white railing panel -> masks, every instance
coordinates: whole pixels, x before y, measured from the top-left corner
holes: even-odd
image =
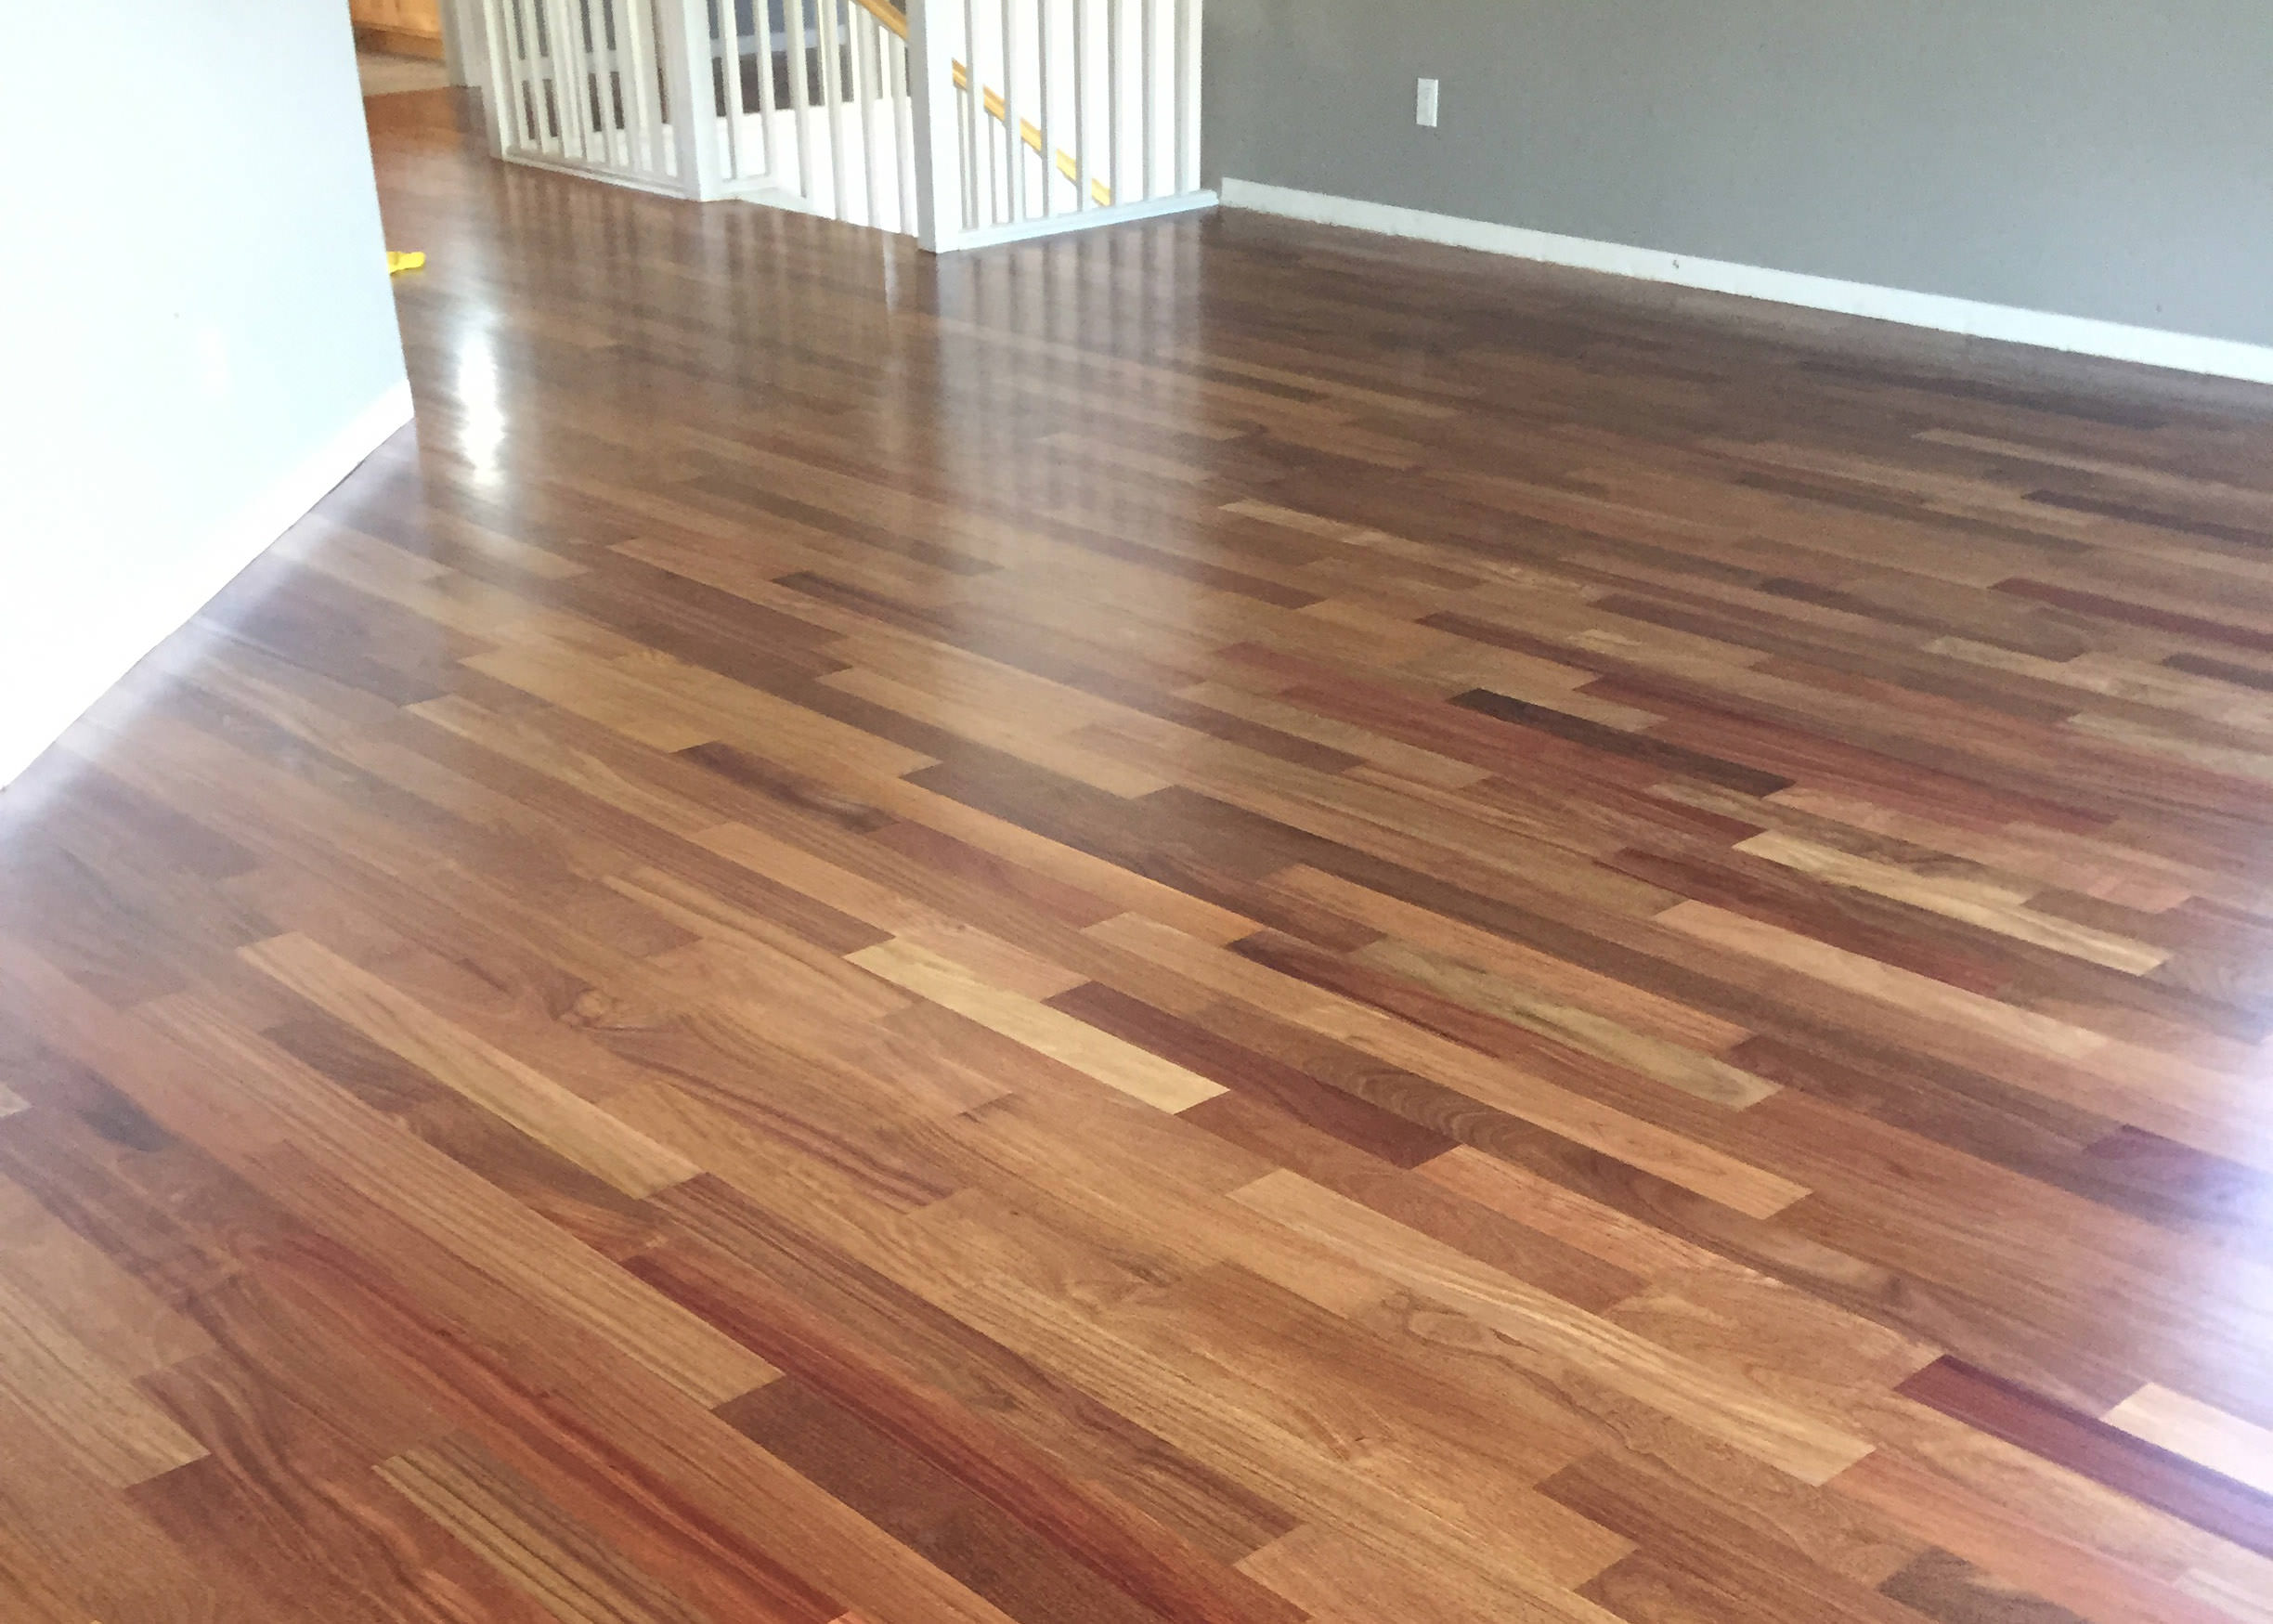
[[[724,189],[735,195],[886,229],[914,231],[919,167],[915,153],[916,116],[903,14],[881,0],[739,0],[749,10],[736,17],[743,71],[738,97],[722,90],[721,113],[735,143]]]
[[[933,249],[970,246],[1211,202],[1200,187],[1201,0],[481,0],[494,142],[500,156],[698,199],[741,196],[916,236]]]
[[[567,168],[656,189],[680,190],[678,154],[665,116],[670,103],[666,87],[665,21],[656,0],[484,0],[483,42],[488,57],[492,140],[502,157]]]
[[[1201,0],[912,0],[932,46],[916,69],[925,98],[951,97],[942,154],[953,172],[957,195],[922,237],[928,247],[969,246],[1212,203],[1201,184]]]

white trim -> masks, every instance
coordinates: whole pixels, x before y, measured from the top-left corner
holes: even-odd
[[[1132,202],[944,234],[935,252],[952,252],[997,246],[1091,228],[1214,208],[1219,201],[1216,191],[1200,190]]]
[[[58,640],[71,656],[44,668],[41,684],[9,695],[0,720],[0,787],[14,780],[139,661],[183,625],[413,416],[408,381],[396,383],[269,487],[187,549],[178,565],[120,603],[101,624],[71,629],[69,640]]]
[[[2273,347],[1748,266],[1591,240],[1226,177],[1219,188],[1224,204],[1323,224],[1396,235],[1558,265],[1957,333],[2209,375],[2273,384]]]
[[[674,176],[645,175],[621,169],[571,160],[565,161],[518,150],[508,150],[497,155],[511,163],[551,173],[597,180],[661,196],[682,200],[687,195]],[[668,134],[671,126],[662,126]]]
[[[811,214],[823,218],[832,218],[812,202],[793,191],[778,187],[768,177],[759,177],[744,183],[729,184],[724,200],[744,202],[759,206]]]

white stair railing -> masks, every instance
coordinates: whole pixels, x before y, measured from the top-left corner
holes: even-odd
[[[746,198],[916,236],[927,249],[947,251],[1212,204],[1200,181],[1200,0],[474,0],[483,17],[492,143],[500,157],[695,199]]]
[[[713,98],[704,93],[690,47],[689,6],[698,18],[704,0],[481,0],[482,39],[487,76],[487,104],[493,150],[513,161],[578,172],[623,185],[701,198],[722,196],[721,131],[717,118],[677,118],[679,108],[702,108]]]
[[[924,243],[941,250],[1022,239],[1091,225],[1211,205],[1214,196],[1201,188],[1200,154],[1201,0],[915,0],[929,15],[927,68],[932,97],[952,89],[953,131],[934,128],[934,142],[951,161],[956,180],[949,209],[932,222]]]
[[[911,234],[916,231],[913,84],[904,25],[898,12],[855,0],[770,0],[779,30],[769,20],[761,64],[748,72],[766,100],[758,116],[779,160],[759,201],[789,204],[845,221]]]

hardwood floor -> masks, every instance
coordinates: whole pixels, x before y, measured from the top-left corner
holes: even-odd
[[[487,162],[461,147],[440,97],[373,104],[390,241],[431,255],[397,286],[421,417],[0,801],[0,1616],[46,1624],[994,1621],[2265,1624],[2273,1593],[2273,395],[1769,311],[1247,216],[1181,220],[933,265],[900,240],[756,208],[701,209]]]

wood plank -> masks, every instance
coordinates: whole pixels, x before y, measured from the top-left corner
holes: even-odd
[[[2273,1496],[2273,1431],[2221,1411],[2215,1408],[2150,1382],[2099,1418],[2110,1424],[2241,1483]]]
[[[589,1327],[636,1362],[707,1405],[720,1403],[772,1378],[775,1371],[633,1281],[619,1269],[441,1152],[400,1130],[283,1052],[245,1033],[207,1007],[183,999],[145,1008],[141,1018],[180,1047],[176,1053],[229,1075],[250,1118],[237,1134],[260,1154],[288,1140],[336,1177],[447,1251],[579,1326]]]
[[[2232,1616],[2147,1574],[2085,1548],[1982,1497],[1883,1451],[1854,1464],[1834,1481],[1838,1491],[1888,1514],[1910,1531],[2007,1582],[2072,1610],[2093,1624],[2217,1624]]]
[[[1524,987],[1418,949],[1380,942],[1353,954],[1356,961],[1413,980],[1456,1001],[1587,1054],[1617,1063],[1697,1098],[1739,1111],[1776,1093],[1777,1085],[1725,1061],[1626,1028],[1582,1009],[1536,995]]]
[[[1788,866],[1835,884],[1868,890],[2136,975],[2148,974],[2168,959],[2169,950],[2034,912],[2022,905],[2028,897],[1998,886],[1916,877],[1908,871],[1771,831],[1741,842],[1735,849]]]
[[[696,1173],[695,1164],[641,1135],[538,1071],[442,1018],[404,993],[305,935],[278,936],[243,951],[245,958],[279,981],[477,1104],[633,1198],[649,1196]]]
[[[1223,1092],[1222,1085],[1029,996],[992,984],[972,970],[912,942],[903,939],[848,955],[853,963],[1125,1094],[1167,1111],[1179,1111]]]
[[[589,1530],[579,1527],[478,1448],[461,1440],[448,1439],[391,1458],[378,1465],[378,1475],[505,1579],[558,1619],[610,1624],[699,1624],[704,1616],[656,1584]]]
[[[131,1381],[211,1349],[206,1332],[110,1258],[103,1249],[71,1228],[14,1181],[0,1176],[0,1277],[35,1303],[101,1363]]]
[[[642,1276],[773,1353],[808,1384],[959,1480],[1062,1550],[1107,1583],[1166,1616],[1217,1620],[1248,1618],[1292,1619],[1235,1574],[1055,1471],[1046,1461],[940,1398],[890,1362],[843,1343],[825,1324],[746,1276],[734,1275],[686,1254],[656,1254],[638,1262]]]
[[[1310,868],[1299,866],[1273,877],[1275,883],[1364,920],[1416,946],[1481,968],[1547,997],[1576,1006],[1642,1032],[1708,1053],[1720,1053],[1749,1035],[1743,1027],[1548,955],[1532,950],[1488,931]]]
[[[1291,1016],[1306,1028],[1443,1084],[1476,1100],[1757,1216],[1772,1215],[1806,1195],[1805,1188],[1565,1089],[1363,1005],[1314,990],[1221,950],[1210,950],[1162,927],[1123,916],[1090,929],[1089,934],[1220,986],[1253,1007]]]
[[[1766,1396],[1726,1382],[1550,1294],[1529,1287],[1294,1176],[1281,1171],[1237,1192],[1235,1199],[1482,1321],[1502,1334],[1584,1366],[1643,1401],[1712,1433],[1806,1482],[1824,1482],[1868,1451],[1870,1445],[1829,1422],[1811,1418]]]
[[[1902,1393],[2144,1502],[2158,1507],[2261,1555],[2273,1556],[2273,1497],[2125,1429],[2071,1411],[2014,1384],[1946,1357],[1903,1382]]]
[[[0,1389],[83,1461],[90,1472],[113,1488],[127,1488],[203,1457],[206,1450],[134,1387],[124,1374],[110,1367],[29,1295],[0,1276]]]

